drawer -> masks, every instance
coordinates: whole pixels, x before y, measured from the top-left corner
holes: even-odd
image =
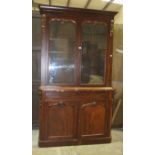
[[[74,100],[79,100],[83,99],[86,100],[84,99],[89,100],[103,100],[108,99],[108,94],[104,92],[96,92],[80,91],[64,92],[57,92],[53,91],[49,91],[45,93],[45,96],[46,100],[50,100],[57,99],[55,100],[59,99],[57,100],[61,99]]]
[[[85,101],[85,99],[88,100],[100,100],[107,99],[107,94],[104,92],[79,92],[79,94],[78,94],[80,98],[84,99]]]
[[[63,108],[67,106],[74,106],[74,107],[78,104],[74,104],[77,102],[75,101],[65,100],[61,99],[63,100],[59,99],[61,100],[47,101],[48,107],[52,107]]]
[[[61,99],[59,98],[66,99],[67,98],[72,99],[76,98],[78,95],[78,93],[76,92],[65,92],[61,91],[63,92],[59,91],[60,92],[53,91],[49,91],[45,93],[46,100],[47,99]]]

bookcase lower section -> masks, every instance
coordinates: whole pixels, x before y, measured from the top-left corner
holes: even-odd
[[[107,143],[111,142],[111,118],[112,110],[111,112],[112,96],[112,89],[102,88],[86,89],[78,88],[68,88],[63,87],[63,88],[46,89],[40,88],[40,118],[39,141],[39,147],[60,146],[72,145],[93,144]]]

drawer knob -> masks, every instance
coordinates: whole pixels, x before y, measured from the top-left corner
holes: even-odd
[[[91,103],[93,104],[91,105],[96,105],[96,101],[95,101]]]

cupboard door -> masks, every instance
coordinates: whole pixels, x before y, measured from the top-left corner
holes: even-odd
[[[54,101],[48,103],[47,112],[47,138],[52,140],[61,139],[61,140],[66,139],[76,139],[77,127],[76,128],[77,120],[77,110],[75,102],[69,101]]]
[[[104,101],[85,101],[85,103],[82,103],[80,110],[80,134],[82,139],[85,138],[89,138],[93,137],[104,136],[106,133],[106,118],[107,116],[106,105]]]

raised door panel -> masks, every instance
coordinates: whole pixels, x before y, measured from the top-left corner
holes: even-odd
[[[54,101],[56,102],[52,102],[48,103],[47,120],[47,138],[53,140],[60,139],[62,140],[67,138],[68,139],[76,139],[76,132],[77,126],[76,128],[77,120],[77,110],[75,102],[68,101],[64,101],[60,102],[61,101]]]
[[[106,119],[107,115],[105,103],[104,101],[84,101],[86,102],[82,104],[80,110],[80,132],[81,138],[88,138],[101,136],[105,136],[106,132]]]

